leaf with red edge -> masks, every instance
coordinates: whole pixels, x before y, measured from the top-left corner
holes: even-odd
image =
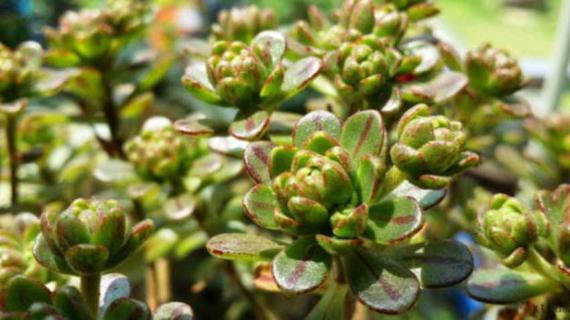
[[[240,233],[227,233],[215,236],[208,241],[206,247],[210,254],[219,258],[230,260],[247,260],[254,261],[272,258],[276,253],[282,250],[282,246],[266,238],[252,234]]]
[[[410,309],[417,299],[420,291],[419,283],[414,274],[408,269],[392,261],[385,257],[363,250],[353,250],[351,254],[345,256],[342,260],[349,285],[359,301],[370,308],[378,312],[388,314],[400,314]]]
[[[441,103],[447,101],[456,95],[468,85],[468,79],[464,74],[457,72],[445,72],[430,81],[425,83],[411,83],[405,86],[403,90],[407,96],[419,93],[417,100],[411,99],[412,100],[418,102],[422,101],[427,102]]]
[[[153,320],[190,320],[194,319],[194,313],[191,307],[185,303],[179,302],[170,302],[160,306],[156,311],[153,316]]]
[[[351,154],[353,160],[358,161],[363,157],[369,155],[378,155],[381,153],[384,141],[385,130],[382,118],[379,112],[375,110],[368,110],[356,113],[347,119],[343,127],[340,141],[342,146]]]
[[[407,180],[401,183],[395,190],[391,191],[393,195],[400,197],[408,196],[414,198],[420,205],[424,210],[430,209],[440,203],[445,197],[447,193],[447,189],[432,190],[426,189],[422,189],[410,183]]]
[[[215,90],[208,78],[206,67],[204,63],[197,64],[193,64],[186,68],[184,76],[182,78],[182,82],[186,89],[193,95],[198,99],[203,101],[207,103],[214,104],[220,103],[222,99]]]
[[[27,311],[30,306],[35,303],[40,302],[51,304],[51,294],[47,287],[44,286],[41,282],[22,276],[16,276],[9,280],[5,287],[3,288],[1,293],[2,295],[1,299],[3,311],[12,311],[23,312]]]
[[[241,158],[244,153],[246,148],[249,144],[248,142],[243,140],[237,139],[231,136],[226,137],[213,137],[208,140],[208,146],[210,150],[216,153],[221,154],[226,156],[237,157]]]
[[[239,120],[233,122],[230,126],[229,131],[231,135],[238,139],[250,141],[258,140],[260,138],[266,133],[269,127],[270,121],[270,116],[268,112],[264,111],[260,111],[244,119]]]
[[[273,261],[273,275],[278,286],[284,291],[298,294],[313,291],[323,284],[327,277],[331,266],[331,256],[323,250],[313,238],[308,237],[298,239],[275,257]]]
[[[320,72],[322,67],[322,63],[320,59],[313,57],[309,57],[297,61],[288,68],[285,73],[283,83],[280,90],[284,91],[289,97],[294,95],[306,87],[313,79],[317,77]]]
[[[118,299],[111,303],[102,316],[103,320],[129,319],[146,320],[151,320],[151,315],[150,311],[147,306],[143,303],[139,301],[127,297],[123,297]]]
[[[256,266],[254,273],[254,284],[255,288],[261,290],[269,292],[281,292],[275,281],[272,271],[272,263],[268,262],[266,263],[261,263]]]
[[[412,236],[420,230],[423,224],[422,211],[417,201],[410,197],[390,197],[374,205],[369,208],[369,218],[363,236],[377,243],[386,244],[398,242],[408,238]]]
[[[260,141],[249,144],[246,148],[244,154],[244,162],[248,173],[251,178],[258,183],[271,182],[269,165],[270,155],[272,150],[274,146],[271,142],[263,141]]]
[[[278,200],[271,187],[265,184],[260,184],[255,186],[247,192],[243,199],[243,205],[244,211],[248,218],[261,227],[272,230],[280,229],[274,219],[274,211],[278,206]]]
[[[509,304],[518,302],[522,302],[550,291],[557,285],[547,278],[537,273],[517,271],[503,267],[499,267],[495,269],[484,269],[476,270],[470,278],[467,284],[467,292],[475,299],[485,302],[499,304]]]
[[[293,139],[295,144],[298,148],[302,148],[307,140],[316,132],[321,131],[325,131],[338,140],[341,134],[341,124],[338,118],[331,113],[326,111],[314,111],[301,118],[294,128],[293,133]]]
[[[178,120],[174,123],[174,127],[175,127],[177,131],[183,134],[193,136],[210,136],[214,134],[215,130],[207,125],[202,119],[194,118],[188,118],[186,119],[182,119]]]
[[[286,42],[285,38],[281,33],[274,31],[269,30],[259,33],[252,41],[251,46],[257,49],[261,49],[262,58],[267,61],[263,61],[273,66],[277,65],[281,60],[285,52],[286,48]],[[267,53],[267,57],[263,56]]]

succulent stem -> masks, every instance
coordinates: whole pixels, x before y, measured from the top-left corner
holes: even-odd
[[[92,275],[81,276],[81,282],[80,286],[82,295],[88,306],[90,310],[92,315],[92,319],[97,319],[99,305],[100,285],[101,274],[94,274]]]
[[[18,202],[19,198],[19,184],[18,173],[19,161],[18,156],[16,132],[17,128],[17,121],[16,116],[8,115],[6,121],[6,125],[5,129],[6,131],[7,147],[9,155],[10,180],[11,192],[11,205],[16,206]]]
[[[114,151],[114,155],[119,158],[125,160],[126,156],[123,149],[123,142],[119,135],[120,129],[120,118],[117,111],[117,108],[113,100],[113,92],[112,87],[108,80],[105,76],[105,72],[103,72],[103,84],[105,92],[105,101],[103,107],[105,118],[110,131],[111,139],[111,143],[113,146]]]
[[[527,261],[534,271],[540,274],[547,279],[551,280],[554,287],[559,283],[561,283],[568,288],[570,284],[561,277],[557,277],[558,272],[553,267],[550,263],[545,260],[540,253],[536,251],[535,247],[530,247],[529,250]]]

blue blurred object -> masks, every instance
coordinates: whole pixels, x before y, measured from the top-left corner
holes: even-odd
[[[458,288],[454,288],[450,290],[450,298],[455,306],[456,306],[459,313],[463,319],[466,319],[485,308],[484,307],[486,306],[482,303],[471,298],[464,290]],[[459,232],[454,237],[455,240],[464,244],[469,248],[471,248],[476,245],[475,240],[471,234],[464,232]],[[479,267],[481,263],[481,257],[471,250],[473,256],[475,269]]]
[[[30,15],[33,11],[33,2],[30,0],[13,0],[12,2],[16,3],[15,4],[16,11],[20,14],[24,16],[26,16]]]

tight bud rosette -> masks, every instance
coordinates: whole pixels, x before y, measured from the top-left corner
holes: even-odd
[[[422,188],[433,189],[440,189],[448,185],[452,177],[476,165],[479,160],[477,154],[464,150],[465,138],[465,133],[460,122],[450,120],[443,116],[431,116],[428,105],[420,104],[409,110],[403,115],[397,127],[398,141],[391,149],[391,158],[395,166],[401,171],[415,184]]]
[[[0,44],[0,102],[12,102],[19,99],[28,97],[34,94],[34,86],[38,80],[41,61],[42,50],[38,43],[32,42],[24,42],[17,49],[13,50]]]
[[[150,234],[153,229],[153,223],[149,220],[142,221],[129,230],[127,226],[127,219],[125,210],[114,200],[93,200],[77,199],[64,211],[60,213],[53,210],[49,210],[43,213],[41,219],[41,233],[36,240],[33,251],[37,261],[47,268],[56,272],[83,276],[88,275],[99,274],[119,264],[138,248]]]
[[[272,30],[278,28],[278,20],[274,11],[270,9],[261,9],[255,6],[249,6],[241,8],[233,8],[230,10],[224,10],[219,13],[217,23],[212,26],[212,32],[216,41],[239,41],[245,43],[250,43],[258,33],[267,30]]]
[[[570,170],[570,114],[552,114],[544,119],[530,118],[525,121],[525,127],[535,139],[537,139],[546,150],[556,161],[561,168],[565,170]]]
[[[320,59],[313,58],[306,58],[286,67],[283,62],[283,58],[286,48],[285,38],[281,34],[271,31],[265,31],[258,35],[250,45],[237,41],[220,41],[215,43],[210,57],[205,65],[195,64],[188,67],[182,80],[188,90],[199,99],[209,103],[238,108],[243,116],[248,116],[260,110],[273,111],[282,101],[306,87],[312,79],[318,75],[321,67]]]
[[[469,78],[469,86],[476,92],[497,97],[510,95],[523,87],[524,81],[522,71],[516,59],[511,56],[506,50],[496,49],[489,44],[485,44],[477,49],[469,52],[466,58],[466,72]]]
[[[538,234],[538,224],[536,218],[532,212],[516,199],[503,194],[498,194],[492,198],[489,210],[481,217],[482,239],[485,245],[498,253],[503,259],[504,264],[510,267],[516,267],[525,261],[528,255],[529,247],[536,241]]]
[[[187,138],[179,135],[174,127],[170,124],[163,127],[154,129],[143,129],[141,133],[129,141],[125,145],[125,151],[128,159],[134,165],[135,169],[140,176],[146,179],[159,182],[166,181],[170,181],[184,176],[189,170],[193,160],[204,152],[205,146],[201,146],[199,140]]]

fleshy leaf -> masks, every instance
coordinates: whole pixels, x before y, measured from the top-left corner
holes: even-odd
[[[209,80],[205,64],[201,63],[202,64],[193,64],[186,68],[184,76],[182,78],[182,82],[187,90],[193,95],[197,98],[203,101],[208,103],[215,104],[221,102],[221,98],[216,92]]]
[[[302,90],[316,77],[317,77],[322,67],[322,63],[320,59],[313,57],[308,57],[298,61],[289,67],[285,73],[283,83],[280,89],[291,96]]]
[[[369,217],[367,227],[364,232],[364,237],[372,240],[375,242],[384,244],[397,242],[410,237],[420,230],[423,224],[422,211],[418,203],[413,198],[407,197],[391,197],[369,208]]]
[[[238,139],[250,141],[258,140],[260,138],[266,133],[269,127],[270,121],[270,116],[268,112],[264,111],[260,111],[244,119],[235,121],[230,125],[229,132],[232,136]]]
[[[374,110],[360,111],[348,118],[344,124],[340,141],[342,145],[351,155],[354,160],[357,161],[363,157],[369,155],[379,155],[383,146],[385,131],[383,121],[379,112]]]
[[[151,314],[147,306],[143,303],[133,299],[127,297],[123,297],[113,301],[106,310],[102,317],[103,320],[129,319],[146,320],[151,320]]]
[[[343,264],[345,268],[345,274],[352,290],[360,302],[378,312],[388,314],[399,314],[411,308],[418,296],[420,289],[418,281],[410,270],[391,261],[383,257],[367,251],[362,251],[354,250],[351,254],[343,258]]]
[[[386,167],[380,158],[372,156],[367,156],[362,159],[358,168],[358,178],[360,183],[360,187],[362,191],[362,198],[365,203],[370,204],[374,204],[378,200],[381,183],[383,182]]]
[[[179,235],[171,229],[163,227],[161,228],[148,239],[145,243],[145,256],[147,262],[153,262],[162,257],[167,257],[170,252],[174,247],[179,240]]]
[[[278,206],[278,200],[272,189],[267,185],[263,184],[259,184],[250,189],[243,199],[243,207],[245,213],[251,221],[264,228],[272,230],[276,230],[280,228],[274,220],[274,211]]]
[[[245,150],[249,143],[246,141],[234,138],[234,137],[229,136],[227,137],[213,137],[208,140],[208,146],[211,151],[224,155],[233,157],[237,157],[241,158],[244,154]]]
[[[90,315],[90,311],[81,294],[77,288],[70,286],[65,286],[57,289],[53,296],[53,303],[54,305],[66,319],[73,320],[78,320],[89,319]]]
[[[422,252],[413,253],[400,258],[401,262],[410,268],[421,268],[421,282],[423,287],[430,288],[437,288],[451,286],[459,283],[467,278],[473,270],[473,258],[467,247],[458,242],[449,240],[438,242],[430,242],[424,247]]]
[[[101,284],[99,302],[99,314],[104,314],[110,304],[117,300],[121,298],[128,298],[131,293],[131,287],[129,281],[127,277],[121,274],[117,273],[113,273],[105,275],[101,278]]]
[[[275,66],[281,61],[286,49],[286,41],[283,35],[278,32],[274,31],[264,31],[257,35],[252,41],[252,47],[258,47],[264,51],[267,51],[270,55],[271,65]]]
[[[215,134],[215,129],[208,125],[204,119],[190,118],[186,118],[188,119],[183,119],[177,120],[174,124],[177,131],[183,134],[193,136],[209,136]]]
[[[162,305],[157,309],[153,317],[153,320],[190,320],[194,319],[194,315],[193,311],[191,307],[184,303],[178,302],[171,302]]]
[[[32,250],[35,259],[43,266],[49,270],[53,271],[53,272],[70,274],[74,272],[69,268],[67,264],[63,259],[56,255],[52,253],[51,249],[48,244],[46,238],[40,233],[37,237]]]
[[[269,164],[270,154],[274,146],[271,142],[263,141],[257,141],[249,144],[245,150],[244,157],[244,162],[248,173],[251,178],[255,181],[259,183],[267,182],[271,181],[270,175]]]
[[[282,246],[266,238],[252,234],[238,233],[228,233],[218,235],[210,239],[206,246],[210,254],[219,258],[231,260],[260,260],[273,257],[275,253],[281,250]]]
[[[166,201],[163,206],[163,211],[166,218],[172,221],[182,221],[189,218],[194,212],[196,208],[196,202],[192,195],[184,194],[179,196],[171,198]]]
[[[321,131],[325,131],[338,140],[341,134],[341,124],[337,117],[331,113],[324,111],[314,111],[301,118],[294,128],[293,135],[293,139],[295,144],[298,148],[302,148],[310,136],[316,132]]]
[[[410,197],[415,199],[420,205],[422,209],[426,210],[431,208],[435,206],[441,202],[445,197],[447,193],[447,189],[432,190],[426,189],[422,189],[412,184],[406,180],[396,188],[396,189],[392,191],[392,194],[399,197]]]
[[[4,311],[14,311],[25,312],[33,304],[37,302],[51,303],[51,293],[41,282],[21,276],[16,276],[9,281],[3,289],[2,296]]]
[[[323,284],[327,277],[331,266],[331,256],[323,250],[313,238],[306,237],[298,239],[275,257],[272,270],[277,285],[284,291],[298,294],[313,291]]]
[[[80,275],[88,274],[93,274],[101,272],[103,270],[109,256],[109,252],[105,246],[85,244],[78,244],[67,250],[65,254],[65,258],[71,268]]]
[[[478,300],[491,303],[506,304],[520,302],[547,292],[553,289],[553,282],[537,273],[515,271],[514,270],[501,267],[496,269],[486,269],[476,270],[470,278],[467,284],[467,290],[470,295]]]

